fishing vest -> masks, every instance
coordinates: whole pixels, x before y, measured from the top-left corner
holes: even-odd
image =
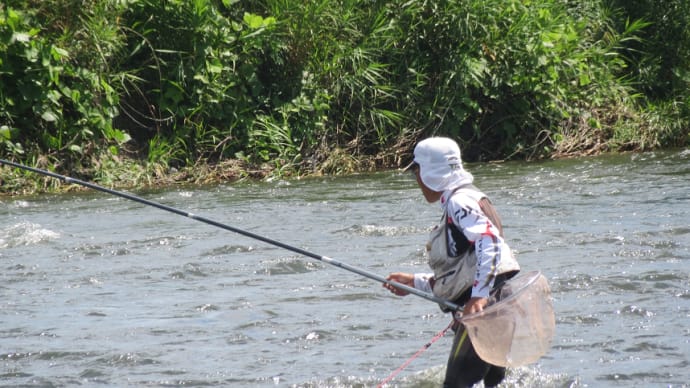
[[[464,293],[472,287],[477,269],[477,259],[474,242],[469,241],[458,227],[453,224],[445,210],[440,224],[435,227],[430,234],[426,247],[428,256],[428,263],[434,274],[433,293],[437,296],[450,301],[456,300]],[[460,193],[469,197],[478,204],[485,216],[496,226],[501,236],[503,235],[501,221],[493,206],[484,193],[472,185],[466,185],[454,190],[449,196],[448,201],[454,195]],[[501,249],[500,263],[496,275],[519,270],[519,266],[507,245]],[[451,252],[449,241],[449,234],[455,244],[455,252]]]

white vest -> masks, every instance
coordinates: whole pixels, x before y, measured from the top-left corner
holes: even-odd
[[[426,246],[429,265],[434,272],[434,280],[433,293],[437,296],[450,301],[457,299],[473,285],[477,271],[477,258],[475,249],[468,249],[464,252],[460,252],[458,256],[450,256],[449,251],[448,238],[449,234],[446,211],[444,213],[441,223],[434,228],[430,234],[429,240]],[[501,255],[498,267],[493,273],[493,277],[508,272],[519,270],[520,267],[507,244],[501,250]],[[469,197],[477,203],[487,196],[472,186],[457,189],[448,199],[454,195],[460,193]]]

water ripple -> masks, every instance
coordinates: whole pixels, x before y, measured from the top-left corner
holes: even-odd
[[[163,385],[281,387],[375,387],[449,322],[437,305],[414,297],[396,298],[370,280],[254,240],[236,236],[149,208],[100,194],[72,194],[32,197],[28,203],[3,201],[0,213],[10,214],[0,232],[0,343],[1,386],[159,386]],[[552,348],[537,364],[508,370],[505,387],[545,388],[685,386],[690,379],[689,279],[687,267],[690,249],[688,152],[617,155],[587,159],[467,166],[501,211],[510,245],[520,252],[520,264],[526,269],[540,269],[549,277],[558,327]],[[289,184],[271,183],[234,184],[142,193],[172,206],[210,215],[280,241],[292,241],[382,275],[395,271],[428,272],[423,252],[428,228],[440,219],[439,207],[426,203],[413,182],[385,172],[354,177],[295,181]],[[440,387],[451,337],[440,340],[393,380],[391,387]]]
[[[407,235],[421,232],[420,229],[415,227],[384,226],[376,225],[355,225],[342,230],[336,231],[336,233],[343,233],[361,236],[382,237],[387,237]]]
[[[323,265],[309,260],[293,258],[284,258],[276,260],[261,261],[264,268],[254,273],[268,275],[290,275],[307,273],[323,268]]]
[[[0,249],[5,248],[9,248],[21,246],[28,246],[37,244],[46,241],[54,240],[60,238],[60,234],[51,230],[42,228],[41,225],[29,222],[23,222],[4,228],[0,232]]]
[[[655,313],[641,307],[634,305],[624,306],[622,309],[616,311],[616,314],[625,315],[630,315],[644,317],[651,317],[655,315]]]

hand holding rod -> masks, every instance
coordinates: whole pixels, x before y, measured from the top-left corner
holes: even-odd
[[[214,226],[288,250],[326,263],[335,266],[371,279],[403,290],[415,295],[436,303],[447,309],[454,311],[461,310],[458,305],[434,295],[397,282],[391,281],[381,276],[347,264],[326,256],[319,255],[300,248],[296,247],[247,231],[178,209],[123,192],[110,189],[91,183],[37,168],[28,166],[1,159],[0,164],[6,165],[55,178],[70,184],[75,184],[130,200],[202,222]]]

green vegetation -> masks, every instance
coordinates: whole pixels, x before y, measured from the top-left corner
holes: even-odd
[[[405,161],[418,138],[443,134],[458,139],[468,161],[545,158],[610,151],[646,150],[690,144],[690,3],[685,0],[596,0],[573,2],[564,0],[312,1],[266,0],[6,0],[0,7],[0,157],[112,185],[132,185],[321,173],[336,174],[398,166]],[[1,193],[50,189],[48,182],[4,168],[0,170]]]

